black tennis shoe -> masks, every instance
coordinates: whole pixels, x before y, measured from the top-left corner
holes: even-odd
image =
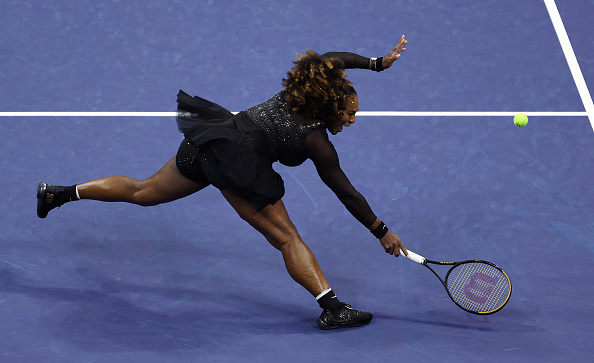
[[[326,330],[348,327],[354,327],[366,325],[370,323],[373,317],[371,313],[364,312],[353,309],[347,304],[343,304],[342,308],[333,314],[329,309],[325,309],[317,320],[317,324],[321,329]]]
[[[37,214],[39,218],[44,218],[48,216],[49,211],[55,208],[58,208],[65,203],[70,201],[71,199],[67,194],[66,187],[60,186],[55,186],[41,182],[38,183],[37,196],[38,201],[37,204]]]

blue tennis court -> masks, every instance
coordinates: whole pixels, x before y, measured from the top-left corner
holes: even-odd
[[[594,109],[589,91],[594,88],[594,0],[507,0],[227,1],[20,1],[4,1],[0,17],[0,159],[0,362],[437,362],[593,361],[594,285]],[[376,213],[402,240],[407,248],[437,261],[484,259],[500,265],[512,279],[513,292],[509,303],[495,315],[475,316],[455,307],[435,276],[410,260],[388,256],[374,237],[352,217],[319,178],[311,161],[296,168],[274,166],[286,182],[285,204],[304,240],[315,254],[334,291],[354,307],[375,314],[370,326],[322,332],[314,322],[321,312],[314,298],[287,275],[280,253],[237,215],[213,186],[187,198],[154,207],[87,201],[69,203],[40,220],[35,213],[37,181],[66,186],[113,174],[147,179],[175,154],[182,138],[171,115],[179,88],[237,112],[266,100],[282,89],[281,81],[299,52],[347,51],[378,58],[391,50],[403,33],[408,38],[407,50],[391,69],[379,73],[352,69],[348,73],[359,94],[361,114],[354,126],[331,139],[340,155],[342,168]],[[571,43],[570,52],[551,10],[554,4]],[[511,119],[520,111],[530,116],[527,126],[518,129]]]

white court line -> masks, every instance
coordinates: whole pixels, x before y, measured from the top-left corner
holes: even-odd
[[[588,112],[549,112],[507,111],[503,112],[477,111],[478,112],[470,111],[466,112],[448,111],[443,112],[435,111],[361,111],[357,113],[357,117],[512,117],[521,112],[529,116],[566,117],[577,117],[588,116]],[[0,117],[175,117],[177,112],[0,112]]]
[[[376,116],[389,117],[455,117],[512,117],[521,112],[529,116],[559,116],[563,117],[586,116],[587,112],[537,112],[519,111],[515,112],[509,111],[501,112],[479,111],[476,112],[472,111],[463,112],[453,111],[449,112],[447,111],[443,112],[429,111],[426,112],[422,111],[362,111],[357,112],[357,116],[367,116],[372,117]]]
[[[580,68],[559,12],[554,0],[543,0],[546,6],[550,17],[558,37],[565,56],[586,111],[587,115],[594,131],[594,105],[586,83]]]
[[[83,112],[72,111],[74,112],[0,112],[0,117],[175,117],[177,112]]]

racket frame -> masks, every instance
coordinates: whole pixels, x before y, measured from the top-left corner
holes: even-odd
[[[488,315],[499,311],[505,306],[511,297],[512,289],[512,285],[508,275],[498,266],[488,261],[480,260],[467,260],[455,262],[444,262],[429,260],[409,250],[408,253],[409,259],[426,267],[440,280],[451,300],[460,308],[470,313],[478,315]],[[447,284],[448,278],[453,269],[454,269],[458,266],[467,263],[481,263],[486,264],[500,271],[507,279],[509,286],[509,293],[504,303],[500,305],[497,309],[485,312],[479,312],[468,309],[462,306],[452,297]],[[430,266],[427,264],[432,264],[444,266],[452,266],[447,272],[444,279]]]

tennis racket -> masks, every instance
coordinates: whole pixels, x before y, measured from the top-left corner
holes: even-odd
[[[468,312],[481,315],[485,315],[494,313],[502,309],[507,303],[511,295],[512,289],[511,281],[506,273],[500,268],[493,263],[481,260],[469,260],[457,262],[441,262],[429,260],[422,256],[408,250],[409,259],[423,265],[433,272],[439,279],[445,288],[452,301],[459,307]],[[452,265],[443,280],[429,264],[442,265]]]

